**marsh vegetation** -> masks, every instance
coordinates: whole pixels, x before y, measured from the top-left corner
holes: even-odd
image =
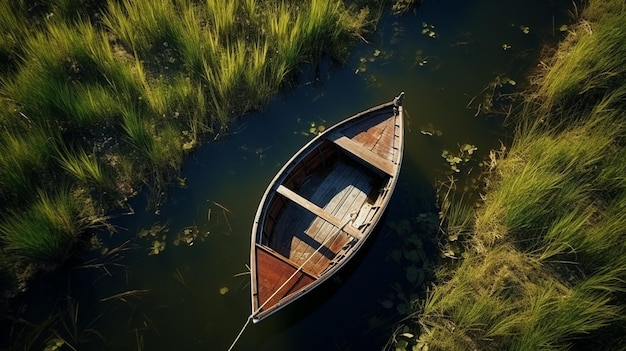
[[[0,87],[2,94],[0,113],[0,204],[5,210],[0,218],[0,239],[2,282],[5,288],[13,286],[24,265],[56,266],[64,263],[84,236],[85,230],[106,223],[107,210],[120,207],[143,186],[151,188],[154,195],[152,206],[158,207],[165,187],[176,178],[183,158],[205,140],[216,139],[228,134],[229,122],[251,110],[259,109],[278,89],[289,85],[301,64],[313,62],[324,54],[341,62],[351,44],[375,23],[383,2],[371,1],[372,11],[362,2],[350,5],[340,1],[314,0],[304,3],[295,1],[213,0],[67,1],[33,2],[21,1],[0,1]]]
[[[624,230],[626,215],[625,151],[624,147],[626,106],[625,62],[626,10],[622,1],[590,1],[566,40],[545,60],[519,112],[512,117],[517,129],[512,147],[497,153],[483,179],[486,184],[482,197],[476,206],[453,200],[443,230],[447,236],[456,235],[464,245],[464,252],[437,269],[437,284],[430,289],[426,300],[416,303],[413,314],[396,335],[396,349],[429,350],[511,350],[623,349],[626,342],[624,293],[626,289],[626,238]]]

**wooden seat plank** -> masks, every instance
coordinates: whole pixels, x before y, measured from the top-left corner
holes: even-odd
[[[341,220],[326,211],[303,197],[284,186],[280,185],[276,190],[278,193],[284,196],[304,208],[344,231],[354,237],[360,240],[362,233],[352,227],[341,222]]]
[[[371,151],[362,145],[352,140],[344,135],[335,135],[331,140],[336,144],[350,153],[389,175],[394,176],[396,165],[386,159]]]

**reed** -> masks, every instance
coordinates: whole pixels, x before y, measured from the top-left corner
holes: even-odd
[[[54,138],[46,133],[48,132],[38,128],[30,128],[26,126],[27,133],[16,133],[5,129],[0,139],[0,147],[3,151],[0,155],[0,192],[2,200],[6,203],[10,203],[14,205],[22,203],[33,197],[32,191],[32,187],[37,184],[41,184],[42,175],[46,174],[46,170],[52,162],[51,162],[54,152]]]
[[[183,144],[180,132],[170,123],[166,123],[159,127],[159,131],[155,138],[156,141],[153,148],[149,152],[148,157],[151,163],[158,173],[171,171],[179,169],[182,163],[183,157]]]
[[[538,98],[542,100],[541,106],[547,111],[554,109],[574,112],[571,116],[581,116],[579,108],[589,108],[597,104],[596,98],[623,87],[622,78],[626,72],[626,63],[621,59],[626,53],[626,48],[621,44],[626,34],[626,29],[623,25],[626,15],[623,8],[623,4],[613,1],[602,2],[592,1],[584,13],[592,19],[601,15],[601,20],[591,22],[583,20],[576,33],[576,37],[572,37],[565,43],[567,47],[554,56],[547,64],[550,69],[545,71],[541,79],[541,87],[538,91]],[[563,56],[566,51],[568,57]]]
[[[16,58],[21,52],[20,47],[20,43],[27,39],[31,35],[32,29],[28,26],[23,25],[24,21],[28,18],[26,7],[24,1],[17,1],[13,2],[3,1],[0,4],[0,64],[2,72],[6,74],[16,68]]]
[[[220,38],[225,38],[226,41],[236,40],[239,33],[238,29],[237,20],[242,21],[237,15],[237,11],[240,5],[240,1],[233,1],[225,2],[218,0],[205,0],[204,3],[206,14],[216,36]]]
[[[141,54],[147,54],[151,52],[157,52],[162,49],[164,45],[174,44],[179,26],[178,11],[173,1],[167,0],[158,0],[154,1],[142,0],[141,1],[125,2],[108,1],[108,5],[107,12],[103,19],[103,23],[129,48],[131,52],[136,51]]]
[[[85,227],[80,215],[79,203],[72,195],[69,188],[61,186],[54,192],[38,191],[39,198],[24,212],[10,211],[0,223],[0,236],[8,253],[16,257],[33,261],[39,263],[62,263],[71,252],[72,245],[76,242],[78,233]]]
[[[497,160],[496,172],[487,175],[488,186],[479,209],[474,212],[475,221],[463,259],[439,269],[438,282],[413,318],[420,326],[419,342],[436,350],[480,349],[487,350],[522,350],[535,349],[558,350],[611,347],[623,343],[625,305],[622,297],[626,289],[626,237],[624,233],[626,201],[625,167],[623,142],[626,132],[623,123],[626,84],[623,79],[625,63],[620,46],[626,36],[626,9],[620,1],[591,1],[590,10],[595,22],[583,22],[555,56],[549,69],[538,78],[537,90],[531,92],[518,119],[519,126],[514,142],[506,156]],[[617,10],[600,14],[597,7]]]
[[[267,21],[268,32],[273,44],[277,49],[276,51],[275,64],[280,63],[284,66],[284,74],[292,70],[300,60],[304,50],[301,38],[301,29],[304,16],[293,10],[286,2],[281,2],[278,6],[275,16],[269,17]]]
[[[212,27],[202,26],[203,17],[198,5],[190,5],[184,9],[181,15],[181,22],[182,30],[185,34],[178,44],[182,59],[187,69],[191,76],[201,75],[204,63],[213,64],[220,49],[220,38]]]
[[[109,187],[110,179],[105,168],[98,159],[95,153],[88,154],[83,148],[71,149],[64,146],[57,146],[58,160],[62,168],[65,170],[81,184],[85,186],[94,186],[101,190],[105,190]]]
[[[40,196],[34,189],[55,188],[58,182],[76,182],[76,188],[118,190],[121,199],[134,193],[138,184],[156,182],[155,188],[164,188],[171,174],[180,167],[184,153],[194,148],[203,133],[215,133],[236,117],[259,107],[285,83],[298,64],[312,61],[324,53],[334,55],[358,36],[364,24],[356,7],[346,7],[340,2],[317,0],[302,4],[291,1],[211,0],[105,1],[65,0],[41,3],[33,10],[28,1],[0,2],[0,60],[8,63],[0,78],[4,110],[0,122],[7,133],[0,138],[0,199],[20,207],[6,216],[5,228],[21,226],[34,232],[48,223],[45,216],[36,216],[32,203]],[[0,248],[19,241],[7,234],[0,238]],[[19,210],[34,216],[32,223],[17,215]],[[53,230],[41,238],[54,237]],[[114,140],[106,146],[103,140]],[[45,253],[29,255],[43,257]]]
[[[126,139],[131,146],[139,153],[140,157],[147,157],[151,154],[155,144],[155,140],[153,135],[150,131],[151,127],[142,117],[139,111],[127,110],[122,113],[122,127],[126,135]]]
[[[113,62],[111,51],[104,34],[95,30],[89,23],[79,22],[73,25],[61,24],[48,26],[47,33],[34,36],[27,41],[24,50],[29,59],[13,79],[4,79],[3,84],[14,99],[20,103],[28,116],[46,121],[51,117],[66,125],[86,128],[112,118],[117,111],[117,100],[110,89],[106,87],[107,77],[103,75],[102,65]],[[52,45],[56,50],[49,50]]]

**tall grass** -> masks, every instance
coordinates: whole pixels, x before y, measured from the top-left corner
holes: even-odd
[[[169,44],[174,43],[179,27],[179,17],[177,16],[178,10],[172,0],[164,0],[144,1],[123,2],[109,1],[108,6],[107,13],[104,17],[103,22],[114,34],[116,34],[131,51],[136,51],[141,54],[146,54],[152,51],[158,51],[161,46],[165,43]]]
[[[99,190],[106,190],[108,183],[110,180],[104,167],[98,159],[95,153],[88,154],[83,148],[73,149],[69,149],[63,146],[57,147],[58,159],[61,167],[69,173],[80,183],[86,186],[95,186],[99,188]]]
[[[14,99],[19,102],[25,114],[43,124],[48,124],[49,119],[55,119],[59,124],[86,128],[112,118],[117,113],[118,99],[107,85],[109,78],[105,75],[114,59],[104,33],[96,31],[94,27],[84,21],[73,25],[61,24],[48,26],[47,33],[37,35],[29,39],[24,47],[25,54],[30,58],[22,66],[15,78],[2,81],[5,88]],[[50,51],[51,46],[56,49]]]
[[[0,237],[5,245],[6,251],[20,258],[24,258],[39,263],[61,263],[66,259],[77,239],[77,235],[84,229],[84,223],[81,217],[79,201],[72,196],[69,187],[61,187],[54,192],[38,191],[38,199],[26,211],[25,215],[16,211],[10,211],[0,222]]]
[[[276,15],[269,18],[267,22],[269,36],[277,49],[274,60],[282,64],[282,76],[295,67],[304,51],[303,42],[300,38],[301,34],[300,28],[302,28],[303,16],[289,7],[285,2],[281,2],[278,6]],[[280,70],[280,66],[278,66],[277,70]]]
[[[532,91],[525,103],[514,143],[505,157],[498,159],[496,171],[488,175],[489,184],[479,209],[475,211],[473,231],[466,239],[468,243],[464,259],[441,269],[438,274],[440,280],[413,318],[421,326],[419,341],[437,350],[557,350],[624,347],[626,305],[623,299],[626,288],[626,210],[626,154],[623,147],[626,130],[623,119],[626,114],[625,58],[622,44],[626,36],[626,7],[619,1],[591,1],[589,10],[594,22],[583,21],[552,60],[549,69],[540,75],[536,91]],[[600,14],[598,7],[616,10]]]
[[[622,44],[622,40],[626,35],[626,29],[624,25],[624,5],[616,1],[590,1],[585,13],[591,21],[596,17],[602,18],[594,22],[583,21],[576,32],[576,36],[572,36],[564,45],[568,46],[552,57],[548,64],[550,68],[544,72],[538,96],[542,101],[540,105],[548,112],[552,109],[572,112],[571,116],[581,116],[576,110],[583,108],[589,108],[597,104],[597,98],[623,88],[623,78],[626,73],[626,62],[614,58],[626,56],[626,48]]]
[[[121,200],[134,193],[141,183],[160,190],[182,164],[184,153],[196,147],[202,133],[216,133],[237,117],[252,109],[260,108],[294,73],[298,64],[312,61],[324,54],[338,56],[366,26],[366,12],[331,0],[304,2],[274,0],[263,2],[251,0],[168,0],[104,1],[66,0],[35,3],[19,0],[14,2],[0,1],[0,62],[8,62],[7,67],[0,75],[0,89],[3,96],[0,126],[5,132],[0,139],[0,202],[15,209],[0,216],[3,230],[0,240],[0,248],[11,247],[29,257],[57,259],[54,247],[72,244],[76,232],[59,229],[33,204],[44,201],[62,201],[63,196],[44,189],[55,189],[59,183],[74,184],[73,191],[92,194],[95,205],[108,206],[97,194],[101,189]],[[50,195],[44,200],[36,188]]]
[[[32,197],[32,188],[41,182],[42,175],[46,174],[46,169],[50,166],[54,151],[55,138],[46,131],[21,124],[24,133],[18,133],[5,129],[0,138],[0,147],[3,151],[0,155],[0,198],[3,203],[15,205],[23,203]]]
[[[31,34],[33,30],[30,26],[23,25],[23,22],[28,18],[27,11],[27,7],[24,1],[17,1],[11,2],[3,0],[0,4],[0,64],[2,72],[6,74],[15,68],[16,60],[17,56],[21,53],[20,47],[20,43],[27,39]]]

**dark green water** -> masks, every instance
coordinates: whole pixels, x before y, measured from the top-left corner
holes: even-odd
[[[262,112],[251,113],[230,127],[231,133],[203,146],[189,158],[181,171],[187,186],[171,188],[158,212],[146,210],[145,193],[131,203],[135,213],[112,220],[119,232],[103,239],[107,248],[114,248],[129,240],[124,249],[104,259],[92,252],[95,263],[106,263],[103,267],[62,270],[36,282],[18,301],[17,315],[39,326],[52,314],[57,322],[42,326],[40,333],[31,335],[37,346],[58,335],[78,350],[227,350],[250,313],[248,263],[250,231],[256,208],[265,187],[283,162],[312,137],[306,134],[311,122],[328,126],[352,114],[394,98],[401,90],[406,92],[407,129],[404,161],[399,182],[384,223],[358,262],[304,302],[246,329],[235,350],[380,350],[404,312],[409,293],[422,294],[429,274],[423,270],[438,254],[430,248],[436,237],[414,220],[422,213],[436,213],[435,186],[453,172],[441,154],[444,149],[457,153],[461,144],[470,144],[477,148],[470,162],[459,165],[460,175],[479,171],[475,166],[512,133],[501,126],[502,114],[478,112],[478,106],[485,101],[485,88],[498,77],[514,79],[516,86],[506,85],[497,91],[509,94],[524,86],[527,72],[536,65],[544,43],[554,43],[565,35],[558,28],[570,22],[566,12],[573,7],[569,1],[426,0],[416,13],[397,18],[386,16],[368,40],[356,46],[347,63],[341,67],[322,61],[317,72],[307,67],[299,79],[297,87],[274,98]],[[157,221],[170,229],[156,237],[167,244],[159,255],[148,255],[154,239],[136,238],[137,231],[149,228]],[[174,245],[176,233],[190,225],[209,235],[202,241],[197,239],[192,246]],[[407,237],[417,237],[423,245],[418,259],[406,258]],[[391,229],[404,220],[410,220],[411,231],[403,237]],[[411,265],[425,275],[416,281],[406,274]],[[434,31],[434,38],[423,32],[424,28]],[[10,337],[21,341],[17,330]]]

